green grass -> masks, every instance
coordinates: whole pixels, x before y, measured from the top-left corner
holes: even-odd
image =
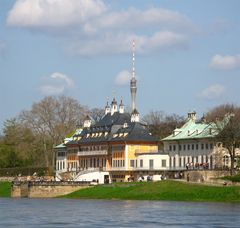
[[[240,174],[233,176],[226,176],[221,178],[221,179],[226,180],[228,180],[234,182],[240,182]]]
[[[9,182],[0,182],[0,197],[10,197],[11,195],[11,183]]]
[[[234,186],[229,186],[219,187],[185,183],[173,181],[161,181],[163,182],[139,183],[118,183],[110,185],[101,185],[86,189],[83,189],[61,197],[68,198],[91,199],[112,199],[135,200],[157,200],[180,201],[217,202],[240,202],[240,187]]]

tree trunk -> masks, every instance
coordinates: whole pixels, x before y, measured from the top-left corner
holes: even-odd
[[[231,164],[230,171],[230,175],[233,176],[235,174],[234,169],[235,157],[231,155],[230,157],[231,159]]]
[[[45,161],[46,166],[49,168],[49,162],[47,150],[46,146],[45,137],[43,140],[44,153]]]

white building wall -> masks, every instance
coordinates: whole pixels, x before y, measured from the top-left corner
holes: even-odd
[[[139,170],[165,170],[169,169],[169,156],[164,154],[142,154],[137,156],[137,163],[138,165],[136,169]],[[150,160],[153,160],[153,168],[150,167]],[[162,166],[162,164],[163,160],[166,165],[167,166]],[[141,166],[141,159],[143,163],[143,164],[142,168]]]
[[[76,181],[90,181],[88,182],[97,181],[97,179],[99,184],[104,184],[104,177],[105,175],[109,176],[110,179],[110,177],[109,172],[105,172],[95,171],[97,172],[92,172],[84,174],[79,176],[75,179],[73,180]],[[112,181],[110,180],[109,180],[110,182]]]
[[[214,154],[216,154],[216,149],[212,140],[204,139],[202,140],[197,140],[199,141],[194,140],[168,141],[164,142],[164,152],[169,153],[171,160],[170,165],[171,163],[171,169],[185,169],[188,162],[189,163],[193,163],[194,167],[196,163],[202,164],[205,163],[209,163],[210,166],[210,161],[212,161],[212,167],[208,167],[210,168],[214,168],[215,166],[216,159],[214,158]],[[204,145],[202,149],[202,144]],[[174,166],[174,162],[175,160],[175,164]]]

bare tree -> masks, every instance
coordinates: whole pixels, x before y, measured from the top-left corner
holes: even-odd
[[[207,112],[205,117],[207,121],[212,122],[212,121],[214,122],[220,119],[223,119],[227,113],[233,113],[235,109],[235,106],[232,104],[224,104],[217,106],[211,109]]]
[[[152,134],[153,135],[160,138],[161,139],[167,136],[172,133],[173,130],[177,127],[181,126],[184,122],[184,118],[175,114],[169,115],[166,114],[162,111],[151,111],[150,113],[145,116],[144,115],[143,121],[147,123],[149,127],[149,129]]]
[[[223,144],[224,148],[226,148],[226,149],[229,154],[231,163],[230,168],[230,174],[232,175],[234,174],[236,154],[237,149],[239,149],[240,141],[240,107],[229,104],[224,104],[226,105],[221,105],[212,109],[207,115],[207,116],[210,120],[212,119],[216,119],[216,123],[217,129],[219,133],[216,137],[217,140]]]
[[[104,116],[105,110],[100,108],[94,108],[89,111],[89,115],[97,122],[98,121]]]
[[[55,160],[53,146],[56,145],[62,141],[67,133],[72,132],[75,128],[77,124],[82,123],[83,119],[87,112],[87,108],[80,105],[78,101],[72,98],[67,97],[63,96],[56,97],[48,96],[39,102],[33,104],[30,111],[23,111],[20,115],[21,122],[30,128],[38,136],[41,141],[45,160],[47,167],[54,166]]]

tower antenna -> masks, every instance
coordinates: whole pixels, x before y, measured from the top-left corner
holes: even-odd
[[[130,84],[130,88],[132,101],[132,112],[134,112],[136,108],[136,97],[137,87],[136,83],[137,84],[135,68],[135,42],[133,39],[132,46],[132,53],[133,51],[132,56],[132,76]]]
[[[135,78],[135,40],[133,40],[132,45],[132,77]]]

